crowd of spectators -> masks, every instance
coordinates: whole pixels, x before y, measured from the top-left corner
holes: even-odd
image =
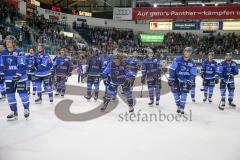
[[[4,20],[8,19],[9,21],[9,23],[14,23],[15,18],[20,17],[20,13],[19,15],[17,8],[16,10],[15,6],[12,5],[1,0],[0,3],[0,20]]]
[[[18,11],[14,6],[3,1],[0,1],[0,23],[1,21],[0,28],[0,43],[2,43],[4,38],[8,35],[14,35],[18,41],[19,43],[18,45],[21,47],[23,43],[27,44],[31,44],[30,30],[28,26],[24,24],[20,26],[17,23],[16,25],[16,20],[18,20],[22,18],[22,17],[18,12]]]
[[[35,35],[34,33],[34,38],[37,43],[48,44],[48,45],[58,47],[56,48],[64,47],[71,51],[77,50],[78,49],[78,45],[76,45],[80,42],[75,41],[73,37],[68,37],[63,34],[63,31],[66,31],[68,27],[67,23],[53,20],[49,20],[45,19],[43,15],[40,15],[36,16],[32,16],[27,18],[28,24],[38,32]]]
[[[127,48],[131,48],[134,44],[133,40],[134,36],[133,31],[131,30],[125,30],[113,28],[103,27],[95,27],[87,25],[87,24],[88,23],[84,22],[80,25],[73,24],[73,28],[77,30],[86,41],[90,44],[94,46],[96,46],[105,52],[108,52],[113,50],[113,48],[115,48],[120,44],[124,44]]]
[[[193,54],[200,55],[205,55],[210,52],[213,51],[218,55],[224,54],[227,52],[232,52],[235,54],[239,54],[240,44],[240,37],[238,36],[234,33],[221,34],[219,33],[216,35],[211,34],[205,35],[200,36],[195,34],[189,33],[184,33],[186,34],[181,33],[177,33],[171,32],[164,35],[164,41],[161,47],[167,49],[169,54],[180,54],[185,47],[190,46],[194,49],[194,50]]]

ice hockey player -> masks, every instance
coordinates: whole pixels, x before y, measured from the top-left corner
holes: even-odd
[[[102,71],[104,71],[108,65],[112,60],[112,54],[105,54],[104,56],[103,54],[102,61]],[[104,83],[105,87],[105,94],[103,98],[105,98],[107,91],[108,83]],[[106,80],[105,82],[107,82]]]
[[[99,56],[99,50],[97,48],[93,48],[92,54],[88,59],[86,63],[86,70],[85,77],[87,77],[87,96],[84,97],[89,100],[93,97],[92,91],[92,87],[94,84],[94,100],[97,100],[98,98],[99,91],[100,79],[101,74],[102,70],[102,62]]]
[[[196,84],[195,79],[194,77],[193,84],[191,86],[190,90],[192,102],[196,102],[195,96]]]
[[[214,59],[214,52],[209,52],[208,57],[207,59],[203,61],[200,74],[203,79],[204,93],[204,97],[203,102],[205,102],[208,100],[211,104],[212,100],[213,92],[215,85],[219,83],[219,80],[217,74],[217,69],[218,65],[216,61]]]
[[[17,91],[22,102],[24,109],[24,118],[28,118],[30,114],[29,109],[29,96],[27,92],[27,71],[26,56],[22,53],[20,49],[16,47],[16,39],[14,36],[10,35],[5,38],[6,47],[3,51],[0,58],[0,71],[1,79],[5,79],[6,87],[6,92],[8,103],[12,112],[7,116],[8,121],[9,120],[18,120],[17,102],[15,97],[15,93],[17,89]]]
[[[52,61],[48,54],[44,53],[43,51],[43,47],[42,45],[38,45],[38,52],[35,56],[35,68],[36,66],[35,76],[36,80],[35,81],[36,83],[37,99],[35,99],[35,103],[40,104],[42,101],[42,83],[44,87],[49,96],[49,100],[51,104],[53,101],[53,94],[52,87],[50,83],[51,73],[53,65]]]
[[[56,77],[55,83],[56,89],[56,91],[55,96],[59,96],[60,93],[62,98],[63,96],[64,98],[66,87],[66,83],[69,76],[71,76],[72,68],[73,65],[72,64],[70,59],[71,58],[66,55],[67,54],[67,50],[64,48],[63,47],[60,51],[60,56],[57,56],[53,64],[53,72],[51,73],[55,73]]]
[[[28,68],[27,73],[28,77],[27,86],[28,94],[30,94],[31,86],[30,88],[31,81],[32,83],[33,91],[33,95],[37,94],[36,93],[35,77],[34,73],[36,69],[35,64],[35,59],[34,54],[35,56],[34,49],[32,48],[30,48],[29,53],[29,55],[27,55],[27,60]]]
[[[161,67],[160,60],[154,57],[154,53],[153,53],[152,49],[149,48],[147,51],[148,56],[144,61],[142,67],[142,76],[141,81],[144,85],[147,78],[147,83],[149,95],[150,101],[147,105],[152,106],[154,103],[154,98],[156,95],[156,104],[158,107],[160,99],[161,80]]]
[[[232,60],[232,53],[226,53],[226,55],[225,60],[221,62],[219,66],[217,71],[219,76],[221,80],[220,83],[221,97],[221,104],[219,107],[220,110],[224,110],[225,104],[226,92],[226,88],[227,88],[229,92],[228,97],[229,106],[233,107],[237,107],[236,106],[233,102],[234,93],[235,87],[234,76],[238,75],[239,71],[238,72],[238,67],[236,62]]]
[[[3,101],[4,101],[6,97],[5,98],[6,94],[5,89],[5,84],[3,76],[4,77],[3,75],[0,75],[0,100]],[[0,45],[0,57],[4,49],[4,46],[2,45]]]
[[[138,71],[140,70],[141,66],[141,64],[139,60],[138,59],[138,53],[135,51],[134,51],[132,56],[129,56],[126,60],[127,69],[131,71],[132,71],[133,75],[134,73],[134,78],[132,79],[131,90],[133,90],[133,87],[135,79],[136,76]]]
[[[81,80],[81,83],[84,83],[84,74],[82,62],[79,61],[78,64],[77,68],[78,78],[78,82],[79,84]]]
[[[129,107],[129,113],[134,112],[133,103],[132,93],[131,88],[131,84],[134,77],[134,73],[130,72],[132,71],[127,70],[126,63],[124,63],[124,57],[123,55],[118,53],[114,53],[114,54],[111,61],[105,69],[102,74],[102,78],[103,78],[105,84],[107,84],[107,92],[104,100],[104,104],[101,108],[102,111],[106,110],[107,107],[109,103],[113,96],[117,94],[117,90],[118,86],[122,86],[124,95],[126,96]]]
[[[196,65],[192,59],[191,60],[192,48],[190,47],[186,47],[183,52],[183,56],[179,56],[174,60],[170,66],[169,72],[170,76],[168,80],[168,83],[173,93],[177,107],[177,113],[179,113],[184,114],[184,110],[186,103],[187,97],[187,93],[189,93],[189,91],[196,75],[197,74],[197,70]]]

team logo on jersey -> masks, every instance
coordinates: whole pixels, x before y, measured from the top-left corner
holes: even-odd
[[[181,71],[186,71],[187,70],[186,66],[181,66]]]
[[[13,59],[12,58],[8,58],[6,59],[8,64],[11,65],[13,61]]]
[[[41,59],[37,59],[37,63],[40,64],[41,63]]]
[[[227,70],[227,72],[231,72],[232,68],[230,67],[228,67]]]

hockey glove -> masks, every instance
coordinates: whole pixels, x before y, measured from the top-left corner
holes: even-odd
[[[17,75],[14,75],[12,78],[13,81],[16,82],[20,80],[21,76]]]
[[[0,81],[4,81],[4,75],[0,75]]]
[[[228,75],[228,79],[230,79],[234,78],[234,75],[230,73]]]
[[[124,87],[128,88],[131,87],[132,81],[131,79],[127,78],[124,84]]]
[[[219,83],[219,79],[217,78],[215,78],[215,84],[218,84]]]
[[[111,83],[110,82],[108,78],[104,78],[103,81],[104,85],[107,86]]]
[[[36,67],[35,66],[31,66],[29,70],[30,73],[32,73],[36,71]]]
[[[187,81],[187,85],[189,89],[191,88],[194,83],[192,82],[194,81]]]
[[[175,81],[170,79],[168,81],[168,85],[171,87],[174,85]]]
[[[51,75],[55,75],[55,70],[51,70]]]

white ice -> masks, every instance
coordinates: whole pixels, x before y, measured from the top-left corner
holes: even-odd
[[[227,106],[225,110],[221,111],[217,109],[220,97],[219,85],[215,87],[213,100],[212,104],[202,102],[203,94],[200,90],[202,82],[201,77],[197,78],[196,98],[197,102],[193,104],[188,96],[188,103],[186,108],[186,112],[192,111],[192,121],[186,122],[119,122],[119,114],[124,113],[128,111],[128,107],[121,99],[118,107],[110,113],[102,117],[86,122],[65,122],[58,119],[54,113],[54,107],[63,98],[55,98],[54,104],[50,104],[46,95],[44,95],[44,102],[40,105],[35,105],[31,96],[31,117],[26,121],[23,117],[23,110],[21,105],[18,106],[19,110],[19,121],[9,122],[6,121],[6,115],[10,112],[6,102],[0,102],[0,160],[76,160],[93,160],[97,159],[114,160],[134,159],[139,160],[153,159],[172,160],[180,159],[185,160],[240,160],[240,80],[236,77],[236,83],[235,102],[237,105],[237,109],[232,109]],[[148,98],[137,99],[136,112],[141,109],[143,113],[156,113],[159,109],[164,113],[176,113],[176,108],[172,94],[170,93],[162,96],[160,106],[151,108],[147,107]],[[73,99],[74,101],[70,112],[79,113],[92,109],[102,102],[88,101],[81,96],[74,96],[66,95],[64,99]],[[86,86],[86,83],[82,84],[76,84],[77,78],[74,74],[69,80],[69,84]],[[134,90],[140,90],[139,86]],[[17,103],[21,104],[19,98]],[[103,90],[103,83],[100,88]]]

